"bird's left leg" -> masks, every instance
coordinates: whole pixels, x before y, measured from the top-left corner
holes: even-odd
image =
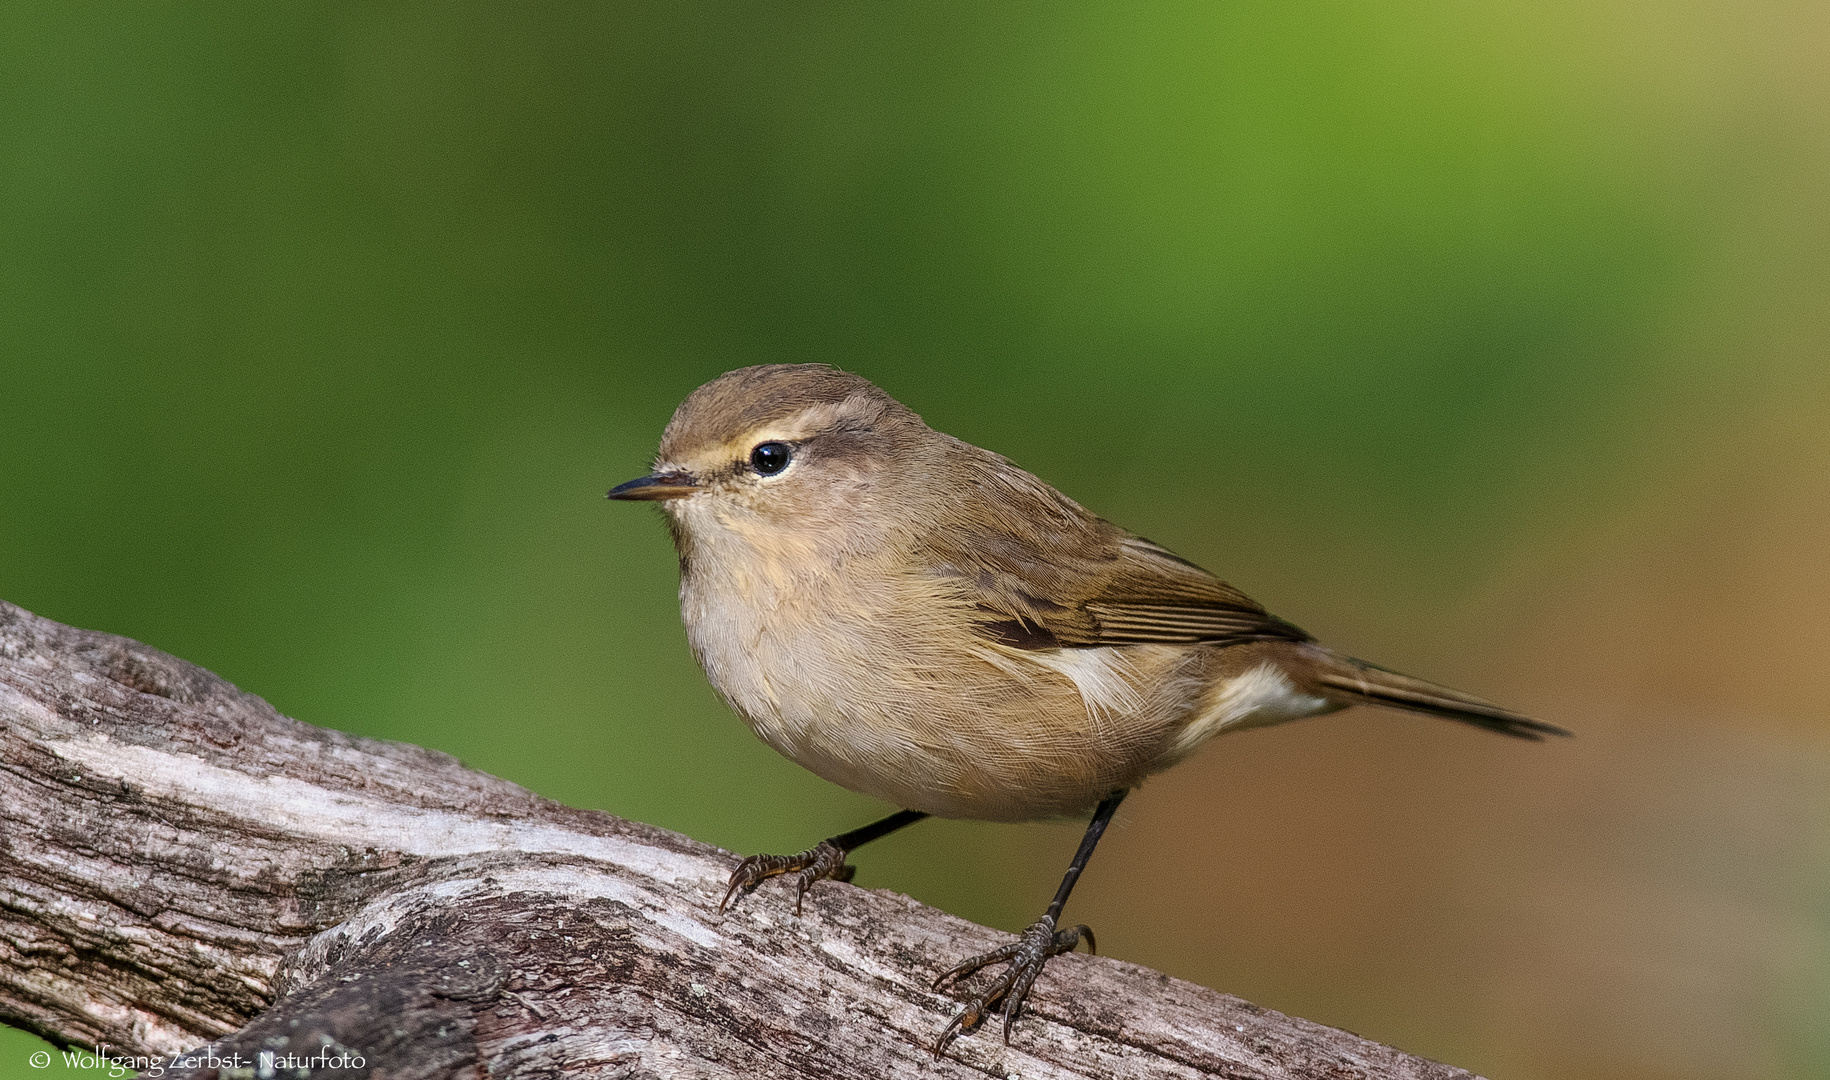
[[[1057,922],[1071,892],[1116,809],[1128,792],[1120,791],[1108,796],[1097,808],[1078,849],[1051,904],[1042,917],[1023,932],[1017,942],[967,960],[942,974],[934,983],[934,988],[994,963],[1009,961],[1009,966],[984,991],[968,999],[941,1034],[933,1053],[937,1061],[957,1034],[975,1029],[1002,1002],[1004,1043],[1008,1044],[1012,1022],[1019,1014],[1027,994],[1049,957],[1072,951],[1084,937],[1091,952],[1096,950],[1093,932],[1083,924],[1057,931]]]
[[[850,852],[863,845],[929,816],[926,812],[902,810],[876,822],[822,841],[812,849],[791,855],[755,855],[744,858],[730,877],[727,891],[719,906],[722,913],[733,899],[752,892],[763,880],[779,875],[794,873],[797,886],[795,913],[800,915],[802,899],[810,885],[822,878],[848,882],[856,870],[845,862]]]

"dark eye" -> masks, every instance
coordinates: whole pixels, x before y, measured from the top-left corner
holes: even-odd
[[[791,450],[785,443],[770,441],[758,445],[751,451],[750,462],[757,473],[767,476],[778,474],[789,465],[791,457]]]

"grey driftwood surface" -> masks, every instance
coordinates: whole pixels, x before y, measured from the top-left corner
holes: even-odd
[[[421,747],[358,738],[297,722],[207,671],[129,639],[60,625],[0,601],[0,1018],[56,1041],[125,1055],[192,1055],[166,1076],[247,1076],[272,1075],[430,1077],[1185,1077],[1451,1080],[1471,1074],[1116,960],[1075,954],[1050,963],[1008,1048],[992,1026],[958,1040],[937,1064],[929,1050],[956,1003],[927,987],[952,962],[1011,939],[892,893],[827,882],[813,888],[798,919],[783,892],[762,892],[723,916],[716,905],[736,855],[652,826],[566,807]]]

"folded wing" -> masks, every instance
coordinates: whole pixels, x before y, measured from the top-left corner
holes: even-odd
[[[979,626],[984,636],[1010,646],[1031,649],[1156,643],[1228,645],[1254,641],[1310,641],[1310,636],[1203,569],[1088,512],[1041,481],[992,454],[983,455],[980,484],[962,494],[962,527],[942,530],[923,538],[923,560],[934,573],[953,578],[967,590],[984,617]]]

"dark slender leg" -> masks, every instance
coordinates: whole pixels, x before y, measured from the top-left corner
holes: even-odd
[[[1021,935],[1016,943],[969,959],[936,978],[934,988],[997,962],[1008,961],[1010,966],[984,991],[968,1000],[942,1033],[933,1053],[937,1061],[956,1035],[976,1028],[999,1002],[1003,1001],[1004,1041],[1008,1045],[1011,1026],[1036,978],[1049,957],[1073,950],[1084,937],[1091,951],[1095,949],[1094,933],[1083,924],[1057,932],[1055,928],[1071,892],[1117,808],[1129,792],[1119,790],[1099,804],[1057,892],[1044,915]]]
[[[795,874],[797,885],[795,912],[800,915],[802,898],[811,884],[822,879],[849,881],[856,869],[845,863],[850,851],[929,816],[926,812],[902,810],[874,823],[822,841],[815,848],[792,855],[756,855],[744,858],[731,876],[728,889],[718,908],[722,913],[734,898],[750,893],[767,878],[790,873]]]

